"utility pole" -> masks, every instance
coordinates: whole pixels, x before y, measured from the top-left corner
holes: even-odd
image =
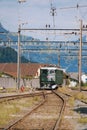
[[[53,6],[51,2],[51,9],[50,13],[53,18],[53,26],[55,29],[55,18],[54,18],[56,14],[56,8],[54,7]]]
[[[60,68],[60,50],[58,50],[58,65]]]
[[[21,66],[20,68],[21,60],[21,48],[19,47],[21,47],[20,43],[21,39],[20,41],[21,28],[20,18],[19,16],[19,20],[18,33],[18,50],[17,63],[17,88],[19,91],[20,86],[21,72]],[[24,2],[26,2],[26,0],[18,0],[19,5],[20,4]]]
[[[82,20],[80,20],[80,42],[79,55],[79,91],[81,91],[81,81],[82,69]]]
[[[21,57],[20,50],[21,52],[20,47],[20,39],[21,27],[19,23],[18,34],[18,53],[17,66],[17,87],[19,90],[20,86],[20,67],[21,61]]]

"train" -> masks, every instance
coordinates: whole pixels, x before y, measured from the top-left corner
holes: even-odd
[[[49,67],[44,67],[40,68],[40,89],[56,89],[59,87],[57,86],[62,86],[64,83],[64,79],[68,78],[67,77],[63,69],[56,67],[51,67],[47,66]]]

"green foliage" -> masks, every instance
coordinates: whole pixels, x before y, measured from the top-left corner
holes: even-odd
[[[82,83],[82,87],[87,87],[87,83]]]
[[[0,77],[2,77],[2,72],[0,72]]]
[[[17,63],[17,52],[13,49],[9,47],[0,47],[0,63]],[[23,63],[27,63],[29,61],[27,59],[22,56],[21,59],[22,64]]]

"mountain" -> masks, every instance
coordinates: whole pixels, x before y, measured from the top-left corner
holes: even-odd
[[[5,41],[3,42],[10,41],[14,41],[12,42],[18,41],[18,33],[14,32],[10,32],[5,29],[1,23],[0,24],[0,41]],[[20,37],[21,41],[24,39],[26,41],[32,40],[33,38],[29,36],[20,35],[22,36]]]
[[[14,48],[7,47],[5,43],[3,47],[2,45],[0,48],[0,63],[11,63],[9,62],[17,63],[17,53],[14,49]],[[14,41],[12,42],[17,41],[18,41],[18,34],[16,33],[7,31],[2,25],[0,22],[0,43],[10,41]],[[28,60],[23,56],[21,56],[21,62],[28,62]],[[26,35],[25,39],[27,40],[31,40],[33,38],[31,37],[27,37]],[[21,35],[21,39],[25,36],[22,37]]]
[[[51,49],[54,48],[58,48],[59,46],[60,52],[60,60],[59,57],[59,52],[55,51],[57,52],[52,53],[51,50],[49,54],[48,51],[44,52],[35,51],[35,52],[32,50],[36,49],[34,48],[44,50],[42,49],[47,49],[46,43],[45,45],[44,42],[40,43],[41,41],[36,39],[37,41],[36,43],[34,37],[21,35],[21,40],[28,41],[28,42],[32,40],[34,42],[32,42],[28,45],[23,43],[22,45],[23,49],[27,50],[22,53],[22,58],[24,58],[20,61],[25,62],[34,62],[41,63],[54,64],[59,65],[59,61],[60,62],[60,66],[65,69],[66,69],[67,72],[78,72],[78,60],[79,44],[80,40],[78,39],[74,41],[71,41],[71,44],[72,43],[70,47],[68,45],[69,45],[70,41],[67,41],[66,44],[69,43],[64,47],[62,43],[64,42],[63,40],[61,44],[59,42],[59,45],[56,45],[56,41],[54,45],[52,45]],[[7,31],[2,25],[1,23],[0,26],[0,58],[0,62],[17,62],[17,51],[18,45],[16,44],[18,40],[18,34],[16,33]],[[82,72],[83,72],[87,73],[87,55],[86,57],[87,49],[87,43],[86,36],[83,36],[82,39],[85,43],[83,47],[84,50],[85,48],[85,51],[82,51],[84,57],[82,57]],[[3,45],[2,43],[4,42],[5,43],[7,41],[12,41],[13,45],[11,46],[12,48],[6,46],[6,44]],[[77,49],[78,52],[77,53],[73,51],[73,53],[69,52],[70,50],[68,49]],[[69,55],[73,55],[74,56],[69,56]],[[77,45],[75,44],[76,42],[77,44]],[[47,46],[50,47],[50,45]],[[61,51],[62,49],[62,53]],[[66,53],[67,51],[67,55]]]
[[[9,47],[0,47],[0,63],[17,63],[17,52],[13,49]],[[27,63],[28,61],[23,55],[21,58],[21,62],[23,63]]]
[[[9,33],[9,31],[8,31],[3,27],[1,23],[0,24],[0,33]]]

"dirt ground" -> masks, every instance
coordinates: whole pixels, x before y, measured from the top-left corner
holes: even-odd
[[[65,112],[64,113],[63,120],[61,124],[61,129],[59,130],[87,130],[87,123],[79,123],[79,119],[82,117],[87,117],[87,113],[86,115],[87,112],[87,105],[85,104],[84,106],[84,103],[79,104],[82,106],[84,107],[82,107],[83,111],[85,107],[85,110],[86,112],[85,113],[81,113],[79,110],[78,112],[74,111],[75,109],[80,110],[79,106],[78,107],[79,102],[78,104],[78,101],[75,101],[73,105],[71,105],[70,106],[69,101],[67,101],[66,104]],[[81,92],[82,93],[86,96],[87,96],[87,92],[83,92],[85,91]],[[73,94],[78,93],[78,92],[73,93],[75,92],[70,92]]]

